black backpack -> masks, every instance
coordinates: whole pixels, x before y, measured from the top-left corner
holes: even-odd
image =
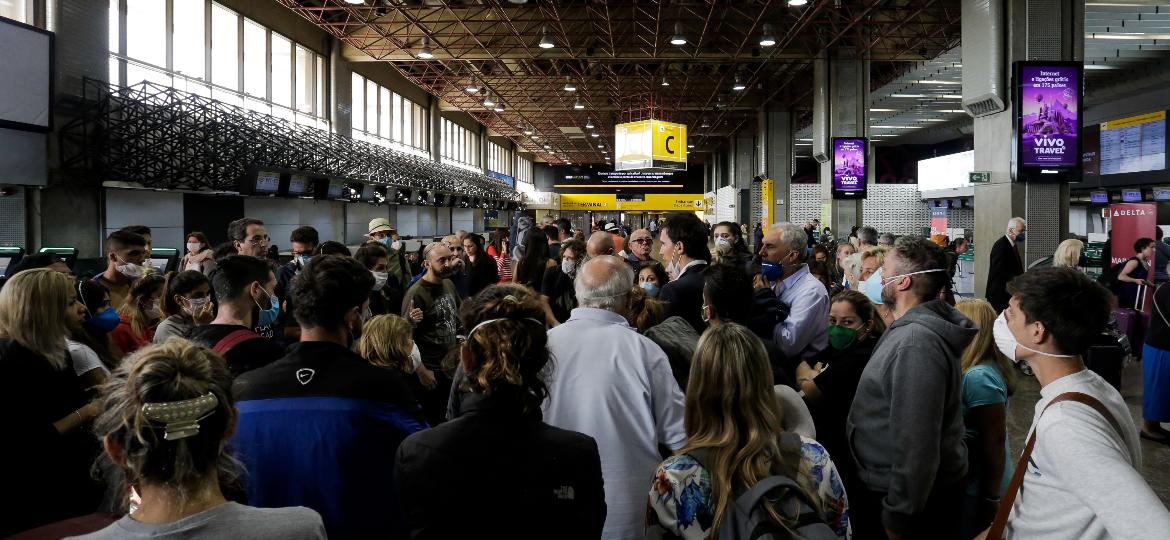
[[[1100,274],[1097,279],[1099,283],[1111,291],[1116,293],[1115,289],[1120,283],[1118,279],[1123,268],[1131,260],[1137,260],[1136,257],[1132,257],[1112,266]]]
[[[724,511],[718,535],[722,540],[753,540],[758,539],[781,540],[835,540],[839,537],[813,508],[813,503],[794,479],[799,467],[801,441],[799,435],[792,433],[782,433],[777,437],[782,459],[772,467],[773,475],[762,479],[749,489],[738,493],[733,501]],[[795,520],[795,527],[791,530],[772,520],[763,504],[765,496],[771,496],[780,513],[786,517]],[[710,455],[703,449],[688,454],[709,471]]]

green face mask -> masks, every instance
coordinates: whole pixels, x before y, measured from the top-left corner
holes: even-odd
[[[835,349],[842,350],[847,348],[856,342],[858,338],[858,331],[852,328],[839,325],[832,325],[828,327],[828,339],[830,346]]]

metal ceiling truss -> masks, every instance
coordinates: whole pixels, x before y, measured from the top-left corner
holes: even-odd
[[[959,36],[959,0],[815,0],[804,8],[789,8],[783,0],[665,0],[659,1],[535,0],[519,7],[504,0],[369,0],[358,6],[340,0],[278,0],[281,4],[327,31],[343,44],[342,56],[351,61],[382,61],[453,108],[466,111],[495,132],[514,141],[519,148],[549,162],[600,162],[612,149],[613,125],[626,109],[645,106],[641,98],[667,103],[677,119],[691,126],[691,135],[699,150],[711,150],[719,138],[754,127],[759,107],[775,100],[791,105],[805,101],[811,88],[811,62],[825,49],[843,46],[871,59],[873,76],[889,78],[903,62],[927,60],[957,44]],[[582,127],[591,119],[602,137],[563,133],[559,127]],[[771,48],[758,45],[766,23],[778,43]],[[499,113],[482,105],[485,91],[505,108]],[[682,47],[669,43],[677,28],[688,40]],[[557,44],[553,49],[536,46],[546,34]],[[482,90],[473,95],[464,90],[472,77]],[[430,59],[417,58],[424,42],[434,54]],[[730,89],[737,75],[747,88],[743,92]],[[579,86],[576,92],[564,91],[566,80]],[[535,131],[537,140],[523,134],[526,128]],[[579,99],[585,109],[573,108]]]
[[[72,105],[78,116],[61,129],[62,167],[72,173],[83,173],[97,180],[136,183],[148,188],[235,191],[251,165],[268,166],[397,187],[414,188],[511,201],[519,200],[516,192],[495,179],[410,154],[345,137],[158,84],[146,82],[124,87],[86,78],[83,82],[82,103]]]

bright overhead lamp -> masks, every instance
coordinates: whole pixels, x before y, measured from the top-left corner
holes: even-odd
[[[930,96],[922,94],[891,94],[891,98],[925,98]]]
[[[421,49],[417,52],[417,57],[421,59],[430,59],[434,56],[432,51],[429,46],[429,38],[423,37],[423,45]]]
[[[533,135],[533,131],[531,127],[525,127],[523,131],[523,134],[529,136]]]
[[[595,126],[592,122],[591,119],[587,119],[586,126],[585,124],[586,129],[591,129],[591,130],[595,128]]]
[[[547,30],[547,26],[542,27],[542,36],[538,46],[543,49],[550,49],[556,47],[555,41],[548,34]]]
[[[491,96],[489,92],[485,97],[482,103],[483,103],[484,107],[491,108],[495,106],[496,103]]]
[[[542,147],[546,150],[550,150],[551,148],[551,146],[546,144]]]
[[[677,46],[685,45],[687,42],[687,38],[683,35],[681,22],[675,22],[674,27],[674,36],[671,38],[670,43]]]
[[[479,85],[476,83],[474,78],[471,78],[465,89],[468,93],[473,94],[477,93],[479,90]]]
[[[577,110],[581,110],[585,109],[585,105],[582,103],[580,99],[577,99],[575,103],[574,104],[573,108]]]
[[[923,119],[920,121],[927,122],[943,122],[948,121],[944,119],[932,118],[925,118],[927,119]]]
[[[538,135],[532,135],[531,139],[532,138],[534,140],[539,140],[540,138],[540,136]]]
[[[576,92],[578,88],[576,84],[572,81],[570,77],[566,76],[566,82],[563,89],[567,92]]]
[[[731,90],[738,91],[742,91],[746,89],[746,86],[739,75],[735,75],[734,82]]]
[[[949,81],[929,79],[925,79],[921,80],[918,80],[917,83],[922,84],[951,85],[960,85],[963,83],[960,81]]]
[[[600,136],[600,134],[595,132],[593,133],[591,133],[591,137],[595,138],[599,138]]]
[[[873,128],[882,129],[913,129],[913,126],[905,126],[883,125],[876,125],[871,127]]]
[[[499,113],[504,111],[505,109],[504,104],[500,103],[497,103],[493,109],[495,112]]]
[[[688,149],[692,149],[696,146],[693,144],[688,144],[687,147]]]
[[[346,3],[355,5],[359,5],[364,3],[364,0],[345,0]]]
[[[710,126],[709,122],[705,119],[703,120],[702,121],[700,127],[703,128],[709,128]]]
[[[762,28],[762,34],[759,43],[760,46],[765,47],[770,47],[775,46],[777,42],[772,32],[772,28],[770,23],[765,23]]]
[[[604,147],[605,146],[600,144],[598,145],[597,146],[598,149],[603,149]]]
[[[787,0],[787,5],[790,7],[800,7],[808,4],[808,0]]]
[[[870,112],[897,112],[897,109],[883,108],[873,108],[868,110],[870,110]]]
[[[962,95],[948,94],[944,95],[942,95],[941,98],[946,99],[962,99]]]

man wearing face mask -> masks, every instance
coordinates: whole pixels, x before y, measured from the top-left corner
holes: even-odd
[[[217,269],[211,276],[211,284],[216,296],[218,310],[211,324],[194,327],[189,336],[191,340],[204,344],[223,357],[233,375],[238,375],[271,363],[283,355],[283,348],[275,342],[264,338],[252,330],[255,326],[274,323],[279,315],[279,304],[275,300],[275,277],[265,261],[253,257],[236,255],[227,257],[221,260]]]
[[[997,312],[1001,312],[1007,307],[1009,296],[1006,287],[1008,282],[1014,277],[1024,273],[1024,265],[1018,244],[1025,241],[1026,221],[1020,217],[1013,217],[1008,222],[1005,235],[995,242],[990,253],[990,260],[987,277],[985,297]]]
[[[290,242],[292,258],[289,262],[277,268],[275,293],[282,306],[282,312],[278,322],[283,331],[279,333],[287,339],[296,341],[299,330],[295,321],[291,314],[293,308],[289,292],[292,280],[307,266],[319,244],[319,232],[311,226],[302,226],[293,230],[290,236]]]
[[[1030,364],[1041,387],[1028,442],[1017,466],[1019,476],[1012,481],[999,508],[996,524],[1006,520],[1005,538],[1162,538],[1170,528],[1170,514],[1143,478],[1140,439],[1129,409],[1117,390],[1092,371],[1086,369],[1081,354],[1105,328],[1109,317],[1110,294],[1101,286],[1073,268],[1041,268],[1016,277],[1006,287],[1011,296],[1003,315],[1007,323],[994,326],[996,344],[1007,357],[1022,360]]]
[[[424,248],[423,253],[425,273],[407,292],[402,304],[401,315],[414,325],[413,338],[421,353],[424,366],[434,372],[437,385],[419,397],[428,421],[434,426],[444,421],[451,384],[451,374],[444,371],[443,363],[448,354],[459,345],[456,338],[459,329],[458,314],[461,299],[455,286],[450,279],[456,257],[446,245],[435,241]]]
[[[542,285],[542,294],[547,300],[557,321],[563,323],[568,319],[572,310],[578,306],[574,288],[574,280],[578,270],[585,260],[585,244],[579,240],[569,239],[561,243],[561,264],[557,267],[548,269],[545,273]]]
[[[406,520],[397,499],[391,459],[404,437],[426,427],[414,402],[403,372],[374,366],[350,349],[361,336],[362,318],[375,277],[352,258],[334,255],[316,256],[294,282],[295,317],[301,327],[301,341],[277,362],[237,377],[232,388],[239,414],[233,445],[248,471],[247,493],[249,503],[266,507],[304,505],[321,513],[327,532],[337,538],[405,538]]]
[[[396,298],[400,299],[405,293],[408,284],[412,276],[401,241],[398,236],[397,232],[390,224],[389,220],[385,218],[374,218],[369,222],[367,236],[370,242],[380,243],[387,251],[389,260],[387,268],[388,278],[386,289],[387,297],[392,299]]]
[[[120,309],[128,296],[131,283],[146,273],[145,259],[146,261],[145,240],[141,235],[124,231],[115,231],[107,237],[105,247],[107,262],[107,269],[101,274],[93,278],[94,282],[103,285],[108,289],[111,303],[115,310]]]
[[[703,281],[702,273],[710,262],[711,254],[707,246],[707,227],[692,213],[680,212],[667,215],[660,233],[661,246],[660,251],[661,260],[668,263],[667,272],[672,280],[661,288],[658,299],[667,302],[665,317],[679,316],[689,322],[694,330],[701,333],[707,325],[701,318]]]
[[[800,226],[790,223],[780,223],[770,227],[763,239],[759,254],[763,261],[762,272],[755,277],[755,289],[770,289],[788,310],[787,316],[776,324],[772,332],[772,338],[777,348],[793,362],[810,357],[824,350],[828,344],[826,322],[829,309],[827,291],[820,281],[808,271],[808,266],[804,264],[807,236],[806,231]]]
[[[937,297],[948,279],[945,257],[938,246],[921,237],[899,237],[885,255],[882,267],[881,293],[885,306],[892,310],[895,321],[878,343],[863,370],[846,422],[846,436],[857,464],[858,490],[850,486],[851,518],[856,536],[870,538],[959,538],[959,511],[968,466],[960,399],[962,371],[960,361],[964,349],[977,333],[974,323]]]

